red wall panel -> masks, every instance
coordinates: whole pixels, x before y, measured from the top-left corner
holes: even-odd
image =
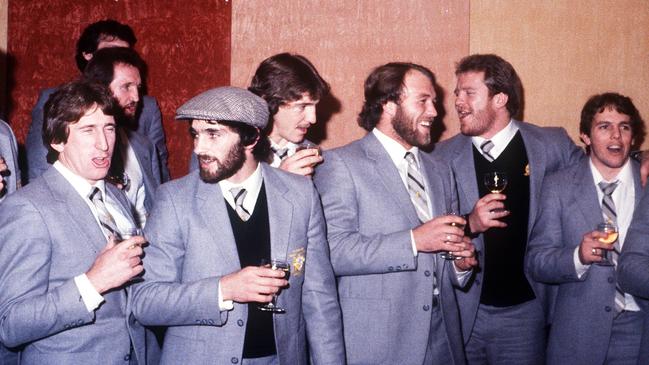
[[[173,177],[182,176],[187,170],[188,157],[192,148],[186,123],[173,121],[175,109],[189,98],[206,89],[230,83],[231,2],[224,0],[95,0],[82,2],[67,0],[13,0],[9,2],[8,41],[9,118],[20,142],[24,141],[31,119],[30,113],[41,89],[58,85],[77,76],[78,72],[74,60],[74,53],[77,37],[87,25],[100,19],[111,18],[130,25],[138,38],[136,48],[149,65],[148,94],[157,98],[161,108],[169,153],[169,166]]]

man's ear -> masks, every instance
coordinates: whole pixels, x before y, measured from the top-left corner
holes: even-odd
[[[501,92],[493,96],[494,100],[494,102],[496,107],[501,108],[506,107],[508,100],[508,95],[502,92]]]
[[[393,101],[388,101],[384,104],[383,105],[383,112],[393,117],[396,115],[398,104]]]
[[[62,153],[64,149],[64,143],[60,142],[62,143],[51,143],[50,145],[52,148],[53,149],[59,153]]]
[[[584,133],[580,133],[580,138],[582,141],[586,146],[590,146],[591,145],[591,141],[589,137],[589,136]]]
[[[92,59],[93,55],[93,53],[87,52],[82,52],[82,55],[86,61],[90,61]]]

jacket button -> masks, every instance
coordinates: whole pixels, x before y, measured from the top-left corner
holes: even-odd
[[[237,364],[239,362],[238,358],[234,357],[231,358],[231,363],[233,364]]]
[[[244,325],[244,321],[242,319],[238,319],[240,320],[237,320],[237,324],[241,327]]]
[[[131,355],[129,354],[128,354],[124,356],[124,361],[129,361],[131,359]]]
[[[423,306],[423,310],[425,311],[429,311],[430,307],[427,303],[426,305]]]
[[[605,311],[607,312],[609,312],[613,309],[609,306],[605,306]]]
[[[429,270],[425,270],[424,273],[425,276],[428,277],[432,274],[431,273]]]
[[[608,277],[607,279],[608,283],[614,283],[614,278],[612,277]]]
[[[390,272],[395,270],[394,269],[392,266],[389,266],[388,268],[388,272],[389,270]]]
[[[396,266],[396,271],[401,271],[401,266]]]

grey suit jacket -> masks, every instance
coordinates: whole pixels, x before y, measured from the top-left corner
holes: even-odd
[[[127,130],[127,134],[130,146],[132,147],[134,151],[142,172],[145,191],[145,199],[144,204],[147,212],[151,212],[153,208],[155,200],[155,193],[157,189],[162,182],[159,167],[158,157],[154,147],[148,139],[137,132],[133,131]]]
[[[576,162],[583,156],[583,151],[574,144],[563,128],[547,127],[540,127],[524,122],[514,121],[517,125],[524,141],[530,168],[530,192],[528,228],[528,237],[535,220],[540,200],[542,181],[547,174]],[[449,164],[455,175],[459,198],[460,212],[469,213],[479,199],[479,194],[477,182],[471,137],[459,134],[436,145],[433,154]],[[479,270],[471,285],[464,289],[456,292],[461,312],[463,333],[466,342],[469,338],[475,321],[482,289],[481,283],[483,272]],[[553,300],[553,292],[557,289],[530,280],[536,296],[542,304],[549,319]],[[480,235],[473,241],[479,253],[478,260],[484,264],[484,237]]]
[[[145,234],[150,243],[145,260],[145,283],[134,292],[133,300],[136,317],[147,325],[168,325],[162,356],[162,364],[225,364],[241,362],[248,305],[235,302],[233,311],[220,311],[218,304],[218,282],[221,277],[240,269],[238,254],[224,198],[218,184],[203,183],[196,171],[182,178],[163,185],[158,191],[156,205],[147,223]],[[344,364],[344,354],[340,311],[335,289],[335,280],[329,257],[322,212],[316,191],[308,179],[272,168],[262,162],[262,174],[267,196],[271,241],[271,255],[275,258],[285,258],[292,263],[289,285],[278,298],[279,305],[286,308],[286,313],[274,316],[275,338],[280,364],[307,364],[307,336],[310,354],[314,364]],[[302,268],[299,263],[302,257],[307,259]]]
[[[4,198],[5,196],[15,191],[20,185],[21,180],[20,171],[18,164],[18,149],[16,139],[9,125],[0,119],[0,156],[3,157],[8,167],[8,171],[4,172],[2,178],[5,184],[5,188],[0,193],[0,203]]]
[[[538,213],[529,241],[528,253],[526,267],[532,278],[540,282],[558,285],[552,325],[549,338],[547,360],[549,364],[602,364],[605,360],[615,312],[614,307],[616,273],[612,266],[592,265],[582,277],[578,278],[573,260],[575,248],[581,243],[583,235],[594,230],[597,224],[603,221],[602,213],[588,158],[584,157],[581,162],[548,176],[543,183],[542,196]],[[639,165],[632,161],[635,180],[635,205],[640,201],[641,189]],[[618,207],[618,209],[633,209],[633,207]],[[626,242],[623,247],[623,253],[627,247]]]
[[[74,277],[87,271],[106,244],[106,240],[89,207],[74,189],[55,168],[51,167],[39,178],[10,196],[3,202],[0,211],[0,296],[0,341],[11,347],[23,346],[20,364],[124,364],[124,357],[130,353],[130,337],[140,365],[148,362],[145,352],[146,330],[133,318],[124,290],[115,290],[103,294],[105,302],[93,312],[88,312],[75,285]],[[125,197],[114,187],[107,185],[107,194],[120,203],[125,216],[130,217]]]
[[[32,180],[44,173],[48,169],[47,156],[47,148],[43,145],[42,132],[44,121],[44,107],[49,97],[58,89],[54,88],[49,88],[43,90],[39,95],[37,102],[32,111],[32,120],[25,143],[27,156],[27,167],[29,180]],[[161,115],[156,99],[145,94],[142,98],[142,110],[137,121],[137,126],[136,131],[147,138],[156,148],[157,159],[158,167],[155,169],[161,175],[157,178],[163,182],[168,181],[170,177],[167,165],[168,154],[165,141],[165,137],[161,119]]]
[[[424,360],[430,331],[434,264],[435,260],[441,292],[440,296],[448,343],[455,364],[465,364],[458,311],[452,284],[455,274],[451,264],[435,254],[421,253],[414,257],[411,241],[411,230],[421,224],[397,169],[384,148],[372,133],[368,133],[365,137],[346,146],[325,152],[324,161],[317,169],[314,179],[324,207],[332,262],[338,281],[338,291],[342,310],[347,359],[350,364],[421,364]],[[422,173],[427,181],[429,198],[433,205],[433,215],[441,215],[453,208],[455,195],[449,169],[422,151],[419,156]]]

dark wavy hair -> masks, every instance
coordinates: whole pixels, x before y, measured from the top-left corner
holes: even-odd
[[[281,53],[270,57],[261,62],[254,75],[248,90],[261,97],[267,102],[269,110],[269,128],[271,127],[273,118],[281,105],[301,99],[303,94],[307,93],[313,100],[320,100],[329,92],[330,86],[320,75],[313,64],[305,57],[297,54]]]
[[[105,115],[115,116],[118,111],[118,108],[110,91],[106,86],[93,81],[83,79],[80,79],[67,83],[58,88],[48,99],[44,107],[44,124],[42,132],[43,143],[47,147],[48,151],[47,159],[50,164],[58,159],[58,152],[51,147],[51,144],[67,143],[69,132],[69,125],[76,123],[90,110],[96,107],[102,110]]]
[[[114,66],[120,64],[130,65],[138,69],[143,85],[146,73],[146,64],[134,49],[122,47],[110,47],[96,51],[93,57],[88,63],[83,73],[83,77],[87,79],[96,81],[108,86],[113,81],[114,75]]]
[[[371,131],[379,121],[383,111],[383,106],[390,101],[399,103],[404,84],[404,80],[407,73],[412,70],[419,71],[429,79],[434,86],[435,82],[435,75],[427,68],[418,64],[402,62],[393,62],[378,67],[373,70],[367,78],[364,85],[364,95],[365,101],[357,120],[358,124],[367,131]]]
[[[455,73],[457,75],[469,72],[484,72],[484,82],[489,90],[489,97],[499,93],[503,93],[509,97],[506,106],[511,117],[517,117],[522,109],[523,103],[523,93],[522,82],[511,64],[502,58],[494,54],[475,54],[462,58],[457,65]]]
[[[644,140],[645,136],[645,124],[637,109],[630,98],[621,94],[612,92],[603,93],[591,96],[582,108],[579,128],[581,133],[590,136],[593,121],[595,114],[602,112],[607,108],[611,108],[619,113],[629,116],[634,144],[632,148],[638,148]]]
[[[77,43],[76,47],[75,60],[79,70],[83,72],[88,62],[84,57],[84,53],[94,54],[98,46],[101,41],[111,41],[117,39],[123,40],[129,44],[129,47],[133,47],[137,41],[134,33],[131,27],[111,19],[106,19],[91,24],[84,29]]]

